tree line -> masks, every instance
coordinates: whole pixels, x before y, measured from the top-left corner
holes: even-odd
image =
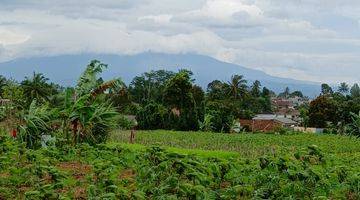
[[[356,83],[350,87],[347,83],[341,83],[336,90],[327,84],[321,84],[321,94],[315,99],[311,102],[309,106],[303,108],[304,115],[303,116],[303,121],[305,126],[324,128],[329,132],[333,133],[342,134],[347,134],[360,136],[360,86]]]
[[[0,117],[4,120],[11,120],[17,113],[26,112],[35,107],[46,106],[50,109],[58,109],[59,118],[63,118],[75,106],[79,106],[77,113],[83,111],[81,105],[89,109],[90,105],[102,103],[112,108],[123,115],[135,115],[140,129],[160,129],[183,130],[201,130],[219,132],[229,132],[236,119],[243,118],[250,118],[257,113],[272,113],[271,97],[275,93],[264,87],[257,80],[250,84],[242,75],[234,75],[227,81],[214,80],[208,84],[206,90],[195,84],[192,71],[180,70],[176,72],[164,70],[146,72],[133,78],[130,84],[126,85],[120,78],[109,81],[104,81],[100,74],[108,66],[94,59],[87,67],[75,87],[64,87],[51,82],[41,73],[34,73],[20,82],[2,77],[0,79],[0,97],[11,101],[11,109],[2,109]],[[79,121],[79,127],[85,127]],[[121,122],[124,126],[130,123]],[[19,121],[17,118],[11,121]]]
[[[106,70],[107,65],[96,60],[92,60],[80,77],[75,87],[64,87],[51,82],[41,73],[34,73],[20,82],[0,76],[0,97],[11,101],[10,106],[0,107],[0,121],[6,121],[11,127],[15,127],[23,132],[33,132],[37,135],[50,129],[60,132],[75,143],[84,139],[104,140],[111,127],[118,126],[129,128],[135,125],[124,116],[129,115],[136,116],[138,129],[163,129],[189,131],[231,132],[238,123],[238,119],[251,119],[256,113],[273,113],[274,109],[271,102],[272,97],[288,98],[293,97],[304,97],[301,91],[291,92],[289,88],[277,95],[269,89],[261,85],[260,81],[249,82],[241,75],[232,75],[228,81],[216,80],[210,82],[205,89],[195,84],[192,71],[186,70],[180,70],[176,72],[164,70],[150,71],[137,76],[127,85],[119,78],[107,81],[101,77],[102,70]],[[319,127],[343,133],[348,131],[356,118],[354,113],[359,113],[360,107],[360,89],[356,83],[351,88],[345,83],[341,83],[336,93],[328,84],[323,84],[321,95],[309,104],[304,104],[299,108],[303,126]]]

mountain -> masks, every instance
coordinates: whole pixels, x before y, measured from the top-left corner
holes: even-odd
[[[216,79],[226,81],[230,79],[231,75],[236,74],[244,75],[247,80],[252,81],[257,80],[261,81],[262,85],[267,87],[277,92],[283,91],[285,87],[289,87],[291,91],[300,90],[307,96],[313,97],[319,94],[320,90],[320,84],[318,83],[275,77],[258,70],[255,70],[234,64],[223,62],[207,56],[192,54],[172,54],[152,53],[148,52],[135,55],[113,55],[93,54],[67,55],[47,57],[37,57],[16,59],[8,62],[0,63],[0,74],[18,80],[22,80],[25,76],[29,76],[34,72],[41,72],[53,82],[63,85],[74,85],[77,79],[90,60],[97,59],[104,63],[108,64],[109,68],[102,74],[105,79],[117,77],[121,77],[126,83],[130,83],[133,77],[145,72],[152,70],[163,69],[175,71],[179,69],[188,69],[193,71],[196,83],[205,88],[209,82]]]

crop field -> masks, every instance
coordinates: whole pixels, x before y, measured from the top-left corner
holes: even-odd
[[[315,145],[324,151],[329,154],[355,154],[360,152],[360,140],[358,139],[344,136],[334,135],[297,134],[289,135],[261,134],[228,134],[197,132],[184,132],[174,131],[157,130],[153,131],[136,131],[135,143],[147,146],[158,145],[165,147],[208,150],[229,151],[238,154],[243,158],[255,158],[266,155],[280,154],[297,151],[306,148],[311,145]],[[129,143],[130,131],[123,131],[119,130],[113,132],[110,138],[110,141],[116,142]]]
[[[0,199],[330,199],[360,199],[360,141],[355,138],[327,135],[322,136],[305,134],[293,135],[237,134],[239,135],[162,131],[137,131],[135,144],[128,144],[129,131],[114,131],[109,142],[93,146],[82,144],[75,146],[59,144],[55,147],[41,148],[37,150],[26,149],[25,145],[7,136],[0,136]]]

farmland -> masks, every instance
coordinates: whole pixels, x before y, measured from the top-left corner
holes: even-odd
[[[173,131],[158,130],[154,131],[137,131],[135,141],[135,143],[147,146],[158,145],[166,147],[170,147],[190,149],[215,150],[235,152],[244,158],[255,158],[261,156],[273,154],[280,154],[289,152],[294,152],[301,149],[306,148],[311,145],[316,145],[323,150],[330,154],[348,154],[360,152],[360,140],[349,137],[333,135],[296,134],[285,135],[265,134],[225,134],[201,132],[185,132]],[[110,141],[127,143],[129,140],[130,131],[118,131],[113,132],[109,139]]]
[[[255,198],[276,199],[293,198],[298,199],[309,198],[358,199],[360,194],[360,167],[360,143],[359,139],[340,136],[326,135],[321,136],[305,134],[290,135],[252,134],[229,134],[190,132],[160,131],[138,131],[136,137],[135,144],[128,144],[128,131],[114,131],[107,143],[91,146],[87,144],[81,144],[74,146],[59,143],[54,147],[42,148],[35,150],[27,149],[24,144],[12,139],[4,133],[0,138],[1,147],[0,184],[0,199],[89,199],[93,198],[104,199],[250,199]]]

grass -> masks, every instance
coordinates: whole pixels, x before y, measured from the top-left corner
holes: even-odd
[[[169,152],[181,154],[186,155],[195,155],[200,156],[204,158],[220,158],[224,159],[239,158],[240,154],[236,152],[225,151],[221,150],[208,150],[194,149],[190,149],[171,147],[165,147],[165,150]],[[118,142],[111,142],[106,144],[108,147],[112,147],[119,146],[125,149],[127,149],[133,152],[142,152],[146,150],[147,150],[148,146],[147,146],[140,144],[120,143]]]
[[[184,152],[204,154],[203,151],[214,151],[220,154],[228,152],[235,153],[245,158],[254,158],[265,155],[280,154],[291,152],[306,148],[311,145],[316,145],[325,152],[332,154],[355,154],[360,152],[360,140],[345,136],[331,135],[300,134],[292,135],[256,134],[226,134],[216,133],[194,132],[180,132],[161,130],[157,130],[153,131],[136,131],[135,143],[138,145],[140,144],[146,146],[158,145],[172,149],[178,152]],[[130,131],[124,131],[118,130],[113,132],[110,138],[111,142],[129,143]],[[212,152],[209,154],[218,154]]]

